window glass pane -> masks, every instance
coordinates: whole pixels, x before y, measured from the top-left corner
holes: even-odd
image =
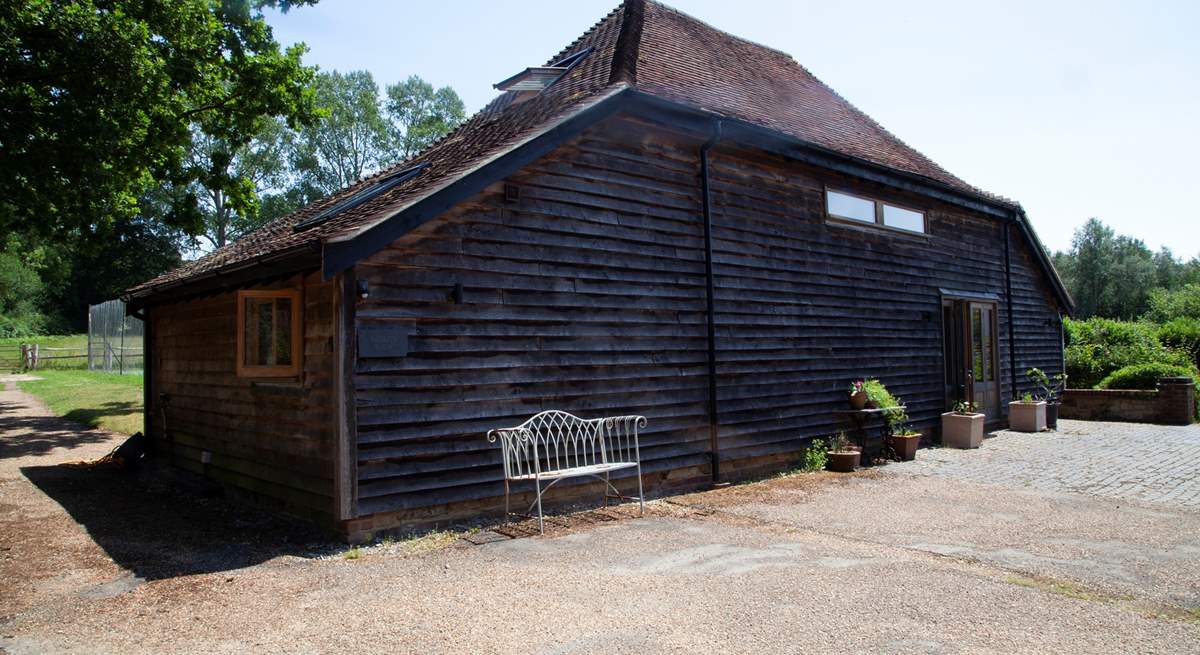
[[[891,227],[919,232],[925,232],[924,217],[922,213],[886,204],[883,204],[883,211],[884,224]]]
[[[251,298],[245,298],[243,301],[243,317],[244,323],[242,327],[244,338],[244,350],[242,354],[242,358],[243,365],[253,365],[257,359],[257,337],[258,333],[255,327],[256,321],[255,300]]]
[[[876,223],[874,202],[869,200],[834,191],[827,191],[827,197],[828,213],[833,216],[872,223]]]
[[[283,366],[292,365],[291,321],[292,303],[291,298],[277,298],[275,302],[275,341],[274,345],[275,355],[275,364]]]
[[[992,322],[991,315],[993,311],[989,308],[984,308],[981,313],[983,354],[982,355],[983,359],[982,366],[983,373],[981,377],[983,381],[991,382],[995,380],[993,346],[993,341],[991,332]]]
[[[256,358],[252,363],[256,365],[265,366],[274,364],[273,350],[271,346],[272,342],[272,300],[255,300],[255,324],[257,348]]]
[[[972,349],[973,375],[975,380],[981,381],[985,379],[984,375],[983,366],[984,353],[982,327],[982,314],[981,309],[976,307],[971,309],[972,333]]]

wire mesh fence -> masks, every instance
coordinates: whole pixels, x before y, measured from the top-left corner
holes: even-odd
[[[127,315],[124,301],[117,299],[89,307],[88,336],[85,356],[87,369],[121,373],[132,372],[140,372],[143,366],[143,322],[139,319]]]

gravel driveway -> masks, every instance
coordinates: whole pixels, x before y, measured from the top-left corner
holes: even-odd
[[[1071,482],[1039,486],[1028,479],[1050,452],[1091,452],[1125,472],[1139,467],[1129,442],[1169,439],[1200,447],[1200,427],[1172,428],[1067,422],[1059,435],[999,434],[978,451],[922,451],[918,461],[851,475],[798,475],[651,502],[643,520],[622,508],[581,514],[558,522],[546,537],[509,538],[490,532],[379,545],[342,554],[285,521],[260,523],[263,517],[197,493],[183,494],[97,470],[52,465],[105,454],[120,438],[64,424],[23,393],[0,392],[0,648],[8,652],[320,653],[343,652],[459,653],[464,652],[574,653],[578,652],[1193,653],[1200,651],[1200,510],[1178,495],[1114,497]],[[1179,483],[1195,485],[1195,469]]]

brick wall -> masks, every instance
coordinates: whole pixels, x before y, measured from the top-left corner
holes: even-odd
[[[1117,421],[1178,425],[1191,423],[1195,416],[1195,387],[1191,378],[1161,378],[1157,390],[1114,390],[1068,389],[1063,393],[1059,416],[1065,419]]]

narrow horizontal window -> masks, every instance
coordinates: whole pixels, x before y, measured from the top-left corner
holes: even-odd
[[[828,214],[835,217],[872,223],[876,223],[875,205],[874,201],[835,191],[827,191]]]
[[[922,212],[839,191],[826,190],[828,216],[832,218],[872,224],[893,229],[921,233],[927,233],[925,216]]]
[[[918,232],[925,232],[925,218],[923,214],[919,212],[887,204],[883,204],[883,221],[884,225],[895,228]]]
[[[300,293],[294,289],[279,290],[245,290],[237,292],[237,375],[241,377],[281,377],[298,375],[300,355]]]

